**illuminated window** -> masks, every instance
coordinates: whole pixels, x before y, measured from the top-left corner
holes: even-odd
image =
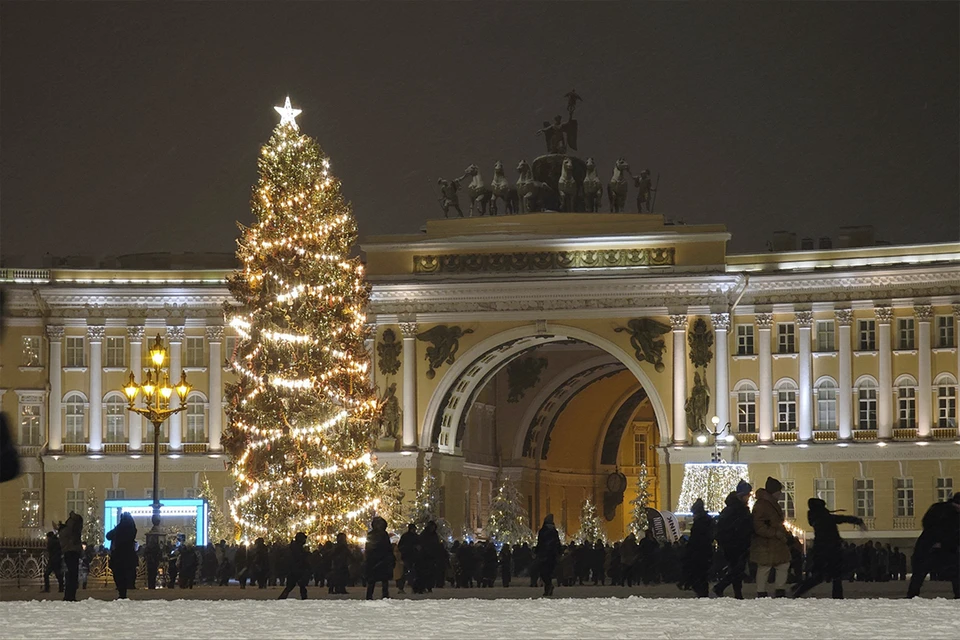
[[[780,323],[777,325],[778,335],[778,353],[785,354],[796,353],[795,332],[795,327],[794,323]]]
[[[105,403],[105,416],[106,428],[104,434],[104,442],[111,443],[120,443],[126,441],[126,416],[128,403],[124,396],[118,393],[112,393],[107,396]]]
[[[910,517],[914,516],[914,483],[912,478],[899,477],[901,478],[895,478],[895,515],[899,517]]]
[[[19,439],[18,441],[21,446],[35,446],[43,444],[42,409],[42,400],[40,396],[23,397],[19,406]]]
[[[876,350],[876,320],[865,319],[858,322],[859,332],[858,350],[863,351],[872,351]]]
[[[777,386],[777,426],[779,431],[783,432],[796,430],[797,426],[797,391],[796,387],[792,381],[786,381]]]
[[[754,355],[754,326],[751,324],[737,324],[737,355]]]
[[[937,399],[937,426],[941,428],[956,428],[957,424],[957,381],[950,374],[942,374],[935,380]]]
[[[831,352],[835,351],[835,324],[833,320],[819,320],[816,322],[817,334],[817,352]]]
[[[815,478],[814,492],[816,497],[822,500],[826,503],[826,508],[831,511],[835,510],[835,479],[831,478]]]
[[[898,349],[903,350],[911,350],[915,348],[915,324],[913,318],[898,318]]]
[[[750,385],[746,385],[737,391],[737,424],[739,433],[753,433],[757,431],[756,410],[756,389]]]
[[[65,417],[63,441],[67,443],[80,443],[85,442],[85,415],[86,401],[84,397],[78,393],[71,393],[66,398],[64,403]]]
[[[874,517],[874,480],[869,478],[857,478],[855,481],[855,515],[859,517],[870,518]]]
[[[639,432],[634,434],[634,465],[639,466],[646,462],[647,444],[647,438],[646,433],[641,433]]]
[[[41,353],[41,338],[38,336],[24,336],[22,339],[22,353],[21,366],[28,367],[38,367],[42,366]]]
[[[201,443],[206,442],[206,432],[205,428],[206,416],[206,402],[204,397],[198,393],[193,393],[187,399],[185,441],[189,443]]]
[[[916,381],[910,376],[903,376],[896,381],[898,427],[902,428],[916,428]]]
[[[864,430],[877,428],[877,385],[872,379],[864,379],[857,388],[858,398],[858,428]]]
[[[829,379],[823,379],[817,386],[817,426],[819,430],[829,431],[837,429],[837,387],[836,383]]]

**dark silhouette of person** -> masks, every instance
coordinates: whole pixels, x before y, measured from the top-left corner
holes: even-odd
[[[501,549],[498,557],[502,584],[503,587],[509,587],[511,582],[512,572],[513,553],[509,544],[504,544]]]
[[[960,579],[958,561],[960,554],[960,494],[954,494],[950,501],[934,503],[924,515],[922,521],[923,531],[917,540],[912,558],[913,574],[909,584],[907,598],[918,597],[922,585],[927,575],[938,567],[942,577],[950,577],[954,598],[960,598]]]
[[[251,578],[251,584],[255,580],[258,588],[262,589],[266,588],[269,575],[269,550],[263,538],[260,537],[255,540],[254,548],[250,553],[250,564],[252,573]]]
[[[138,560],[135,547],[137,530],[133,517],[129,513],[123,512],[116,527],[106,534],[106,538],[111,541],[110,560],[110,567],[112,571],[119,598],[127,599],[127,591],[132,582],[131,577],[135,576]]]
[[[372,519],[365,546],[365,562],[366,600],[372,600],[377,582],[381,583],[381,592],[382,598],[389,598],[389,583],[392,576],[395,563],[395,558],[387,529],[387,522],[381,517],[377,516]]]
[[[50,582],[49,577],[52,572],[55,576],[58,583],[58,592],[64,592],[64,587],[63,572],[62,568],[63,562],[61,544],[57,532],[49,531],[46,536],[47,565],[44,572],[44,586],[42,592],[50,592]],[[62,523],[57,529],[61,531],[63,527]]]
[[[552,580],[560,550],[560,543],[559,534],[554,523],[554,514],[548,514],[544,519],[543,524],[538,533],[536,554],[539,571],[539,576],[544,585],[544,596],[553,595],[554,587]]]
[[[708,581],[708,574],[712,560],[714,531],[713,530],[713,518],[707,514],[703,500],[699,497],[690,508],[694,516],[686,551],[685,561],[686,567],[686,582],[692,589],[698,598],[709,596]]]
[[[725,507],[718,516],[715,536],[726,563],[723,575],[713,588],[714,592],[718,597],[722,597],[726,586],[733,586],[735,599],[743,599],[742,591],[743,577],[747,563],[753,529],[752,517],[747,504],[753,487],[747,482],[741,479],[736,489],[725,498]]]
[[[827,510],[826,503],[821,499],[811,497],[808,501],[808,521],[814,530],[814,541],[811,553],[808,577],[796,586],[793,593],[793,597],[799,597],[823,581],[832,581],[832,598],[843,599],[843,550],[838,525],[846,523],[865,527],[862,518],[853,516],[837,515]]]
[[[410,523],[407,530],[400,538],[397,545],[399,550],[403,568],[403,572],[397,586],[400,592],[404,593],[404,587],[407,583],[414,584],[415,567],[417,563],[417,556],[419,545],[419,536],[415,524]]]
[[[76,594],[79,587],[79,578],[80,562],[83,549],[81,537],[83,525],[83,520],[81,516],[71,511],[67,520],[59,532],[59,540],[64,562],[66,568],[65,585],[62,590],[64,591],[64,601],[76,601]]]
[[[310,577],[309,553],[305,546],[307,538],[305,532],[298,532],[289,545],[290,561],[286,578],[286,584],[278,599],[286,599],[295,587],[299,586],[300,598],[303,600],[307,599],[307,587]]]

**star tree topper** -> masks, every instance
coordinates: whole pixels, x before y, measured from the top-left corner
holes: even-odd
[[[289,96],[287,96],[283,107],[277,106],[273,108],[280,114],[281,118],[279,125],[281,126],[289,123],[293,128],[298,130],[298,126],[295,119],[303,110],[292,108]]]

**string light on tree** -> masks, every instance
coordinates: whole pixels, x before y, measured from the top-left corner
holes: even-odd
[[[528,518],[519,493],[508,477],[502,477],[491,504],[489,517],[484,530],[486,536],[499,544],[507,544],[514,545],[532,541],[532,532],[528,524]]]
[[[649,526],[648,515],[647,511],[650,499],[648,473],[645,462],[641,466],[636,486],[637,496],[630,502],[633,506],[631,521],[628,526],[629,531],[635,535],[638,539],[644,536],[646,530]]]
[[[676,514],[690,514],[691,506],[698,498],[702,498],[708,513],[718,513],[723,509],[727,495],[734,490],[741,479],[749,481],[748,465],[744,464],[716,463],[686,463],[684,467],[684,474],[677,506]]]
[[[317,542],[333,539],[341,530],[353,541],[363,540],[370,516],[379,511],[385,496],[395,495],[390,484],[395,478],[370,455],[379,404],[367,381],[368,358],[362,341],[369,290],[360,260],[350,254],[356,239],[356,223],[317,141],[300,133],[295,119],[301,112],[287,98],[283,107],[275,107],[281,119],[258,159],[259,179],[253,190],[251,206],[256,222],[250,227],[242,225],[237,254],[241,267],[227,279],[235,303],[227,306],[228,321],[240,337],[230,363],[239,380],[227,388],[229,425],[223,436],[237,490],[229,511],[242,539],[287,540],[301,530]]]
[[[593,543],[598,540],[605,541],[604,528],[597,514],[595,506],[589,498],[584,501],[581,509],[580,518],[580,528],[574,539],[579,543],[586,542]]]

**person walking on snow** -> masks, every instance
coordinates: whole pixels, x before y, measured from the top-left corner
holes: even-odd
[[[536,554],[539,570],[539,575],[544,585],[544,596],[552,595],[554,588],[552,581],[553,575],[560,549],[560,541],[558,532],[554,523],[554,514],[548,514],[545,518],[542,526],[538,533]]]
[[[724,574],[712,589],[715,595],[722,598],[726,586],[733,586],[735,599],[743,599],[742,590],[743,577],[747,564],[753,530],[753,524],[751,514],[747,504],[752,491],[752,486],[744,480],[740,480],[736,489],[726,497],[725,506],[718,518],[716,528],[716,539],[726,562]]]
[[[694,517],[687,546],[686,561],[686,580],[698,598],[707,597],[709,592],[708,574],[712,559],[714,533],[713,532],[713,518],[707,514],[703,500],[699,497],[690,508]]]
[[[306,533],[298,532],[289,546],[290,560],[289,568],[286,577],[286,586],[277,599],[286,599],[295,587],[299,587],[300,598],[303,600],[307,599],[307,587],[310,577],[309,551],[304,547],[307,540]]]
[[[381,517],[377,516],[371,520],[371,529],[367,534],[365,549],[366,600],[372,600],[375,587],[378,582],[382,584],[382,598],[389,599],[389,582],[393,575],[395,558],[387,529],[387,522]]]
[[[774,597],[786,596],[785,587],[791,556],[788,542],[789,537],[784,525],[784,515],[779,500],[782,496],[782,484],[772,477],[768,477],[763,488],[756,491],[756,500],[752,514],[754,535],[750,548],[750,560],[758,565],[757,576],[757,598],[768,597],[768,578],[770,571],[774,569]]]
[[[960,598],[960,567],[958,561],[960,542],[960,494],[954,494],[951,500],[933,504],[927,511],[922,520],[923,531],[917,540],[912,559],[913,574],[909,584],[907,597],[912,598],[919,595],[922,584],[928,573],[941,566],[942,576],[951,578],[954,598]]]
[[[820,583],[827,580],[832,581],[832,598],[843,599],[842,579],[843,555],[838,525],[846,523],[854,524],[866,530],[862,519],[854,516],[836,515],[827,510],[825,501],[818,498],[809,498],[808,503],[808,521],[814,530],[814,539],[810,562],[811,569],[807,578],[794,587],[793,597],[799,597]]]

